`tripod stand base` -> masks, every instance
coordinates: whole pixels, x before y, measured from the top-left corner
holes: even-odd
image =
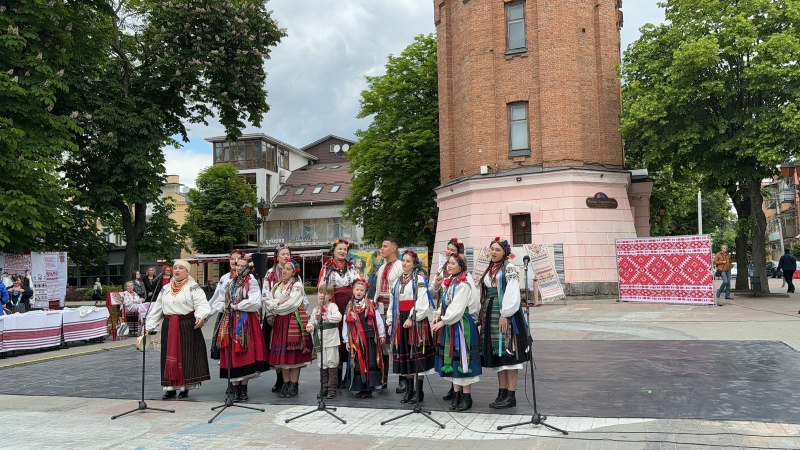
[[[514,424],[498,426],[496,430],[501,430],[507,428],[530,424],[533,425],[541,425],[551,430],[559,432],[564,435],[568,435],[567,431],[548,424],[546,422],[547,416],[542,415],[537,412],[536,411],[533,415],[531,420]]]
[[[137,411],[141,411],[150,410],[164,412],[175,413],[175,410],[149,407],[143,399],[138,402],[138,407],[136,408],[118,415],[112,416],[111,419],[113,420],[115,419]]]
[[[314,413],[320,411],[325,412],[333,417],[339,421],[343,424],[346,424],[347,422],[335,414],[330,411],[336,411],[337,408],[333,407],[331,408],[327,407],[323,400],[318,401],[318,407],[307,412],[303,413],[299,415],[285,420],[285,423],[288,423],[294,420]]]
[[[413,410],[390,419],[385,421],[381,421],[381,426],[391,422],[408,416],[414,414],[421,414],[428,419],[438,425],[441,429],[445,429],[445,425],[432,418],[430,411],[421,410],[423,409],[419,406],[416,406]]]
[[[232,393],[229,393],[228,397],[226,397],[225,402],[221,405],[216,406],[211,408],[212,412],[213,410],[220,409],[207,423],[211,423],[226,409],[230,407],[235,407],[252,410],[256,411],[265,412],[265,409],[248,406],[235,404],[233,398]]]

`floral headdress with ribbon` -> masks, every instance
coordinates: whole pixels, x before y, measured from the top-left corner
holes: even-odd
[[[286,262],[289,263],[291,263],[294,267],[294,275],[299,275],[301,271],[301,266],[299,262],[298,262],[294,259],[290,259]]]
[[[337,246],[341,244],[345,244],[346,245],[348,250],[352,248],[352,244],[348,241],[340,238],[333,241],[331,248],[332,253],[336,248]]]
[[[456,237],[450,239],[447,244],[448,246],[453,245],[456,249],[457,247],[457,251],[460,255],[465,253],[465,247],[463,241]]]
[[[289,246],[285,244],[281,243],[276,246],[274,250],[274,254],[273,256],[275,261],[277,261],[278,256],[281,250],[284,249],[290,250],[289,251],[291,255],[291,250]]]
[[[366,279],[359,277],[360,278],[356,278],[353,282],[353,286],[355,286],[357,284],[363,284],[367,290],[369,289],[370,285],[368,281]]]
[[[452,255],[448,258],[455,257],[458,262],[460,268],[460,272],[449,277],[443,281],[443,285],[447,288],[453,283],[459,283],[464,282],[468,279],[466,274],[467,270],[466,256],[462,253],[456,255]]]
[[[421,265],[420,259],[419,259],[418,255],[415,250],[411,249],[406,249],[401,256],[401,260],[406,254],[412,256],[415,266],[420,265]]]
[[[507,239],[501,240],[503,238],[499,237],[496,237],[491,241],[490,246],[495,243],[499,245],[504,249],[505,257],[508,257],[511,253],[511,246],[508,241]]]

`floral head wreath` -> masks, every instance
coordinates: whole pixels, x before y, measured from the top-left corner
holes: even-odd
[[[342,244],[346,245],[348,250],[352,248],[352,244],[348,241],[344,239],[337,239],[332,243],[331,250],[332,251],[334,251],[338,245]]]
[[[291,255],[291,251],[288,245],[284,244],[279,244],[275,247],[274,252],[274,259],[277,260],[279,254],[282,249],[288,249]]]
[[[294,267],[294,274],[297,275],[299,274],[301,270],[301,266],[300,265],[297,261],[293,259],[289,259],[287,262],[287,263],[291,263]]]
[[[465,247],[463,242],[456,237],[454,237],[448,241],[447,246],[453,245],[453,246],[457,248],[457,253],[461,254],[465,253]]]
[[[508,241],[509,240],[501,240],[501,237],[495,237],[490,244],[490,246],[495,243],[501,246],[504,250],[505,257],[508,257],[511,253],[511,246]]]
[[[356,278],[353,282],[353,286],[355,286],[357,284],[361,284],[365,285],[366,289],[369,289],[370,285],[368,281],[366,279],[359,277],[360,278]]]
[[[247,257],[247,255],[245,251],[240,249],[235,249],[231,251],[229,255],[229,258],[233,256],[234,255],[238,255],[243,259]]]
[[[421,264],[420,260],[417,253],[412,249],[406,249],[401,256],[401,260],[406,254],[412,256],[414,264],[417,265]]]

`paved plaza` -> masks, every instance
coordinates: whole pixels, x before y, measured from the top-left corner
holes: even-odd
[[[558,302],[531,309],[539,405],[551,424],[571,432],[567,437],[535,425],[496,431],[496,426],[530,419],[530,409],[521,380],[517,407],[508,414],[489,413],[478,407],[471,414],[442,413],[441,382],[432,380],[424,404],[446,427],[443,431],[417,414],[381,427],[380,422],[407,410],[391,407],[394,392],[384,393],[389,403],[370,409],[344,399],[331,402],[348,424],[341,425],[328,415],[318,412],[287,424],[284,420],[315,407],[313,396],[298,399],[298,404],[280,403],[266,392],[275,379],[272,371],[251,383],[251,405],[265,407],[265,413],[230,408],[210,425],[211,407],[220,404],[219,379],[205,384],[186,401],[158,401],[158,387],[149,367],[146,396],[149,406],[174,408],[177,413],[139,412],[111,421],[111,416],[136,407],[140,375],[122,368],[132,351],[132,340],[77,346],[64,350],[27,354],[0,360],[0,373],[5,381],[0,389],[0,420],[4,424],[0,448],[125,448],[136,449],[177,448],[349,448],[460,448],[627,449],[698,449],[703,448],[800,449],[800,394],[794,391],[800,383],[800,294],[778,294],[757,299],[741,292],[721,307],[630,304],[611,301]],[[308,392],[316,379],[311,369],[305,369],[309,382],[300,386]],[[497,384],[489,375],[482,383],[489,393]],[[771,290],[783,292],[779,280],[770,280]]]

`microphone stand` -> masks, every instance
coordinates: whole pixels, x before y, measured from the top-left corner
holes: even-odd
[[[533,414],[531,420],[518,423],[498,426],[497,430],[529,424],[537,425],[541,425],[551,430],[560,432],[564,435],[568,435],[567,431],[556,427],[546,423],[547,416],[538,412],[535,388],[535,376],[534,371],[535,367],[532,350],[532,336],[530,328],[530,291],[528,288],[528,265],[531,258],[527,255],[523,258],[524,264],[524,275],[526,298],[527,337],[528,347],[529,361],[531,372],[531,382],[533,402]]]
[[[146,363],[147,339],[146,336],[143,340],[145,345],[142,351],[142,371],[141,396],[137,408],[128,411],[111,417],[112,420],[137,411],[141,411],[150,410],[173,413],[176,411],[172,409],[165,409],[150,407],[147,404],[144,399],[145,371]],[[155,300],[148,304],[148,312],[142,320],[143,325],[146,329],[146,320],[150,313]],[[179,333],[179,330],[175,331]]]
[[[235,404],[234,399],[234,390],[231,379],[231,373],[233,369],[232,355],[234,350],[233,347],[233,335],[235,331],[235,326],[233,310],[231,308],[232,299],[225,307],[228,311],[228,334],[227,341],[228,347],[227,356],[227,380],[226,397],[223,404],[211,408],[212,411],[220,409],[207,423],[211,423],[223,412],[230,407],[236,407],[258,411],[265,412],[265,409],[242,405]],[[246,275],[242,276],[248,268],[246,265],[239,274],[236,279],[232,280],[232,284],[238,281],[244,282]]]
[[[413,377],[412,381],[416,384],[418,373],[422,372],[421,364],[419,360],[419,354],[416,349],[417,324],[416,315],[417,288],[419,269],[415,269],[412,276],[412,283],[414,304],[409,317],[412,321],[412,329],[411,350],[415,363],[416,372]],[[420,404],[420,393],[417,391],[415,405],[413,410],[382,422],[381,425],[406,417],[413,414],[419,414],[438,425],[441,429],[445,429],[445,425],[439,422],[432,417],[430,411],[423,410]],[[402,325],[400,325],[400,332],[402,332]],[[398,315],[398,320],[401,320]]]
[[[319,333],[318,333],[320,345],[320,359],[319,363],[320,371],[320,395],[317,408],[311,410],[291,418],[285,420],[286,423],[313,413],[315,412],[322,411],[332,416],[343,424],[347,423],[346,421],[339,417],[331,411],[336,411],[337,408],[333,407],[330,408],[325,405],[325,396],[321,395],[324,389],[323,380],[323,364],[325,352],[325,347],[323,344],[323,322],[322,305],[319,305],[319,311],[317,319],[317,323],[319,328]],[[338,387],[338,379],[337,381],[337,389]]]

